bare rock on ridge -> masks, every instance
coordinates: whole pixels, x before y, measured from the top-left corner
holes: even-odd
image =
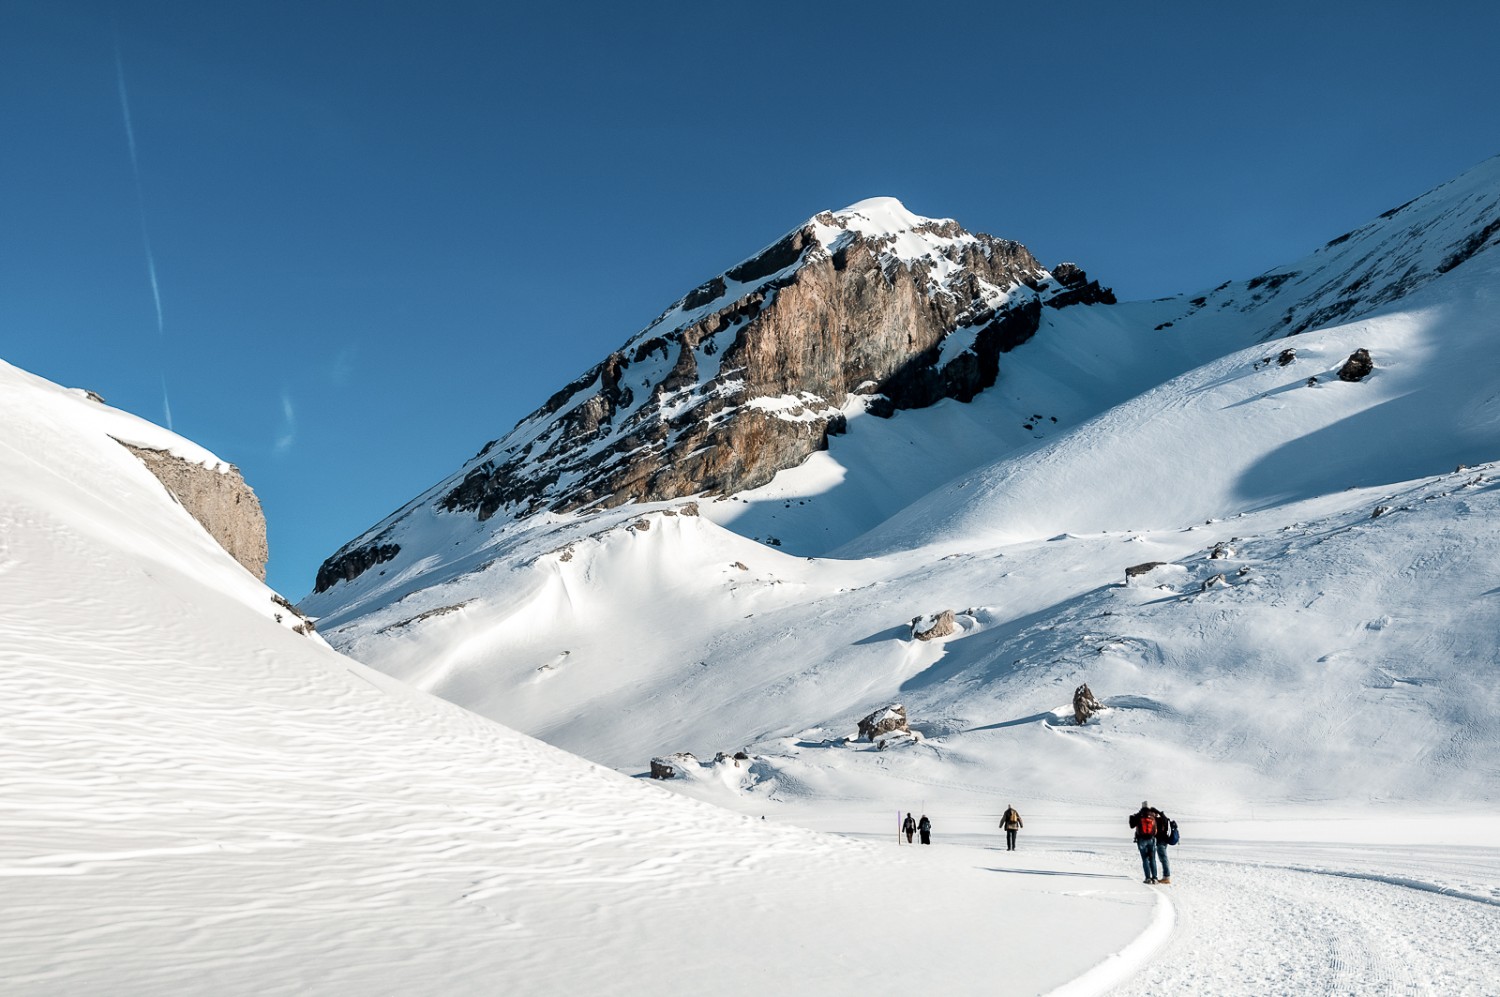
[[[265,518],[257,497],[234,466],[222,471],[185,460],[167,451],[140,447],[117,440],[146,466],[180,505],[237,561],[259,580],[264,581],[268,550]]]

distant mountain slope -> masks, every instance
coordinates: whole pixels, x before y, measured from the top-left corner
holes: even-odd
[[[765,485],[729,496],[530,517],[476,534],[472,521],[430,509],[404,523],[403,558],[307,600],[335,644],[376,667],[607,764],[639,772],[654,753],[749,748],[758,766],[731,778],[741,804],[836,797],[897,802],[905,791],[956,801],[1021,788],[1035,797],[1081,806],[1136,783],[1161,787],[1208,811],[1259,801],[1490,800],[1500,776],[1484,759],[1500,728],[1473,718],[1497,703],[1466,676],[1493,671],[1494,582],[1481,577],[1493,547],[1489,475],[1453,477],[1455,467],[1500,459],[1499,371],[1490,344],[1500,272],[1500,160],[1493,160],[1292,265],[1194,297],[1044,311],[1034,336],[1007,354],[995,384],[966,403],[948,399],[886,419],[852,412],[846,434]],[[925,739],[887,751],[842,742],[860,715],[904,700]],[[1060,723],[1074,685],[1087,679],[1113,708],[1095,729]],[[958,613],[960,632],[933,643],[912,640],[911,619],[944,608]],[[1336,373],[1356,350],[1369,349],[1374,370],[1357,382]],[[1125,566],[1164,561],[1162,573],[1126,587]],[[1370,519],[1377,506],[1417,503],[1422,513]],[[1335,760],[1377,758],[1368,771],[1341,772]],[[1334,321],[1267,342],[1318,314]],[[1409,749],[1405,759],[1381,740],[1396,729]]]
[[[862,993],[890,984],[976,993],[992,980],[995,957],[1031,992],[1061,986],[1129,945],[1154,917],[1146,889],[1089,898],[1090,879],[995,876],[959,853],[914,855],[742,818],[621,777],[391,681],[274,620],[274,595],[222,552],[101,425],[170,451],[209,460],[201,448],[2,364],[0,368],[0,683],[0,796],[6,818],[0,848],[7,914],[0,963],[7,995],[131,995],[725,993],[795,992],[813,979],[827,992]],[[889,891],[903,898],[909,919],[829,917],[829,904],[851,908]],[[987,915],[998,908],[1026,912],[1026,923],[996,940]],[[1080,927],[1088,937],[1054,945],[1060,925]]]

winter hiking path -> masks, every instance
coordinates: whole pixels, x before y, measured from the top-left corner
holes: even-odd
[[[1470,995],[1494,997],[1500,968],[1500,847],[1448,845],[1397,846],[1303,841],[1194,840],[1171,850],[1173,886],[1146,886],[1140,882],[1139,859],[1127,832],[1115,837],[1060,837],[1022,833],[1018,851],[1006,852],[997,834],[942,833],[940,824],[932,849],[983,852],[982,866],[1018,879],[1054,879],[1065,893],[1094,890],[1121,896],[1148,894],[1157,901],[1152,921],[1136,938],[1070,982],[1048,992],[1053,997],[1088,997],[1150,991],[1234,997],[1302,997],[1309,994]],[[995,931],[1004,934],[1019,919],[1002,910],[995,912]],[[1086,929],[1069,925],[1069,938],[1084,939]],[[1053,945],[1048,953],[1060,958],[1061,946]]]
[[[1493,942],[1500,934],[1500,849],[1378,846],[1250,842],[1205,842],[1173,853],[1173,886],[1167,888],[1178,913],[1174,932],[1150,963],[1118,989],[1119,994],[1141,990],[1222,995],[1364,994],[1493,995],[1500,976],[1500,954]]]

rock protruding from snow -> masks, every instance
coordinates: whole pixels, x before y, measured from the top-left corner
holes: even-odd
[[[933,616],[923,616],[913,619],[911,625],[913,638],[922,641],[930,641],[951,635],[959,629],[953,610],[946,609]]]
[[[1156,561],[1151,561],[1135,565],[1129,566],[1125,569],[1125,575],[1128,583],[1129,581],[1146,575],[1158,568],[1163,566],[1168,562]]]
[[[149,448],[119,441],[146,466],[175,500],[203,527],[216,542],[258,580],[264,581],[268,550],[266,520],[256,495],[234,465],[208,466],[185,459],[165,450]]]
[[[685,772],[688,764],[697,765],[699,760],[692,754],[688,752],[679,752],[668,756],[655,757],[650,760],[650,775],[652,779],[665,780],[672,779]]]
[[[1075,721],[1079,726],[1086,724],[1089,719],[1105,708],[1097,699],[1086,682],[1076,688],[1073,698],[1073,706]]]
[[[1368,349],[1361,348],[1354,351],[1339,370],[1338,375],[1340,380],[1348,382],[1357,382],[1363,379],[1373,371],[1374,367],[1373,361]]]
[[[859,721],[858,730],[860,739],[873,741],[885,734],[896,732],[910,733],[905,707],[900,704],[892,704],[867,716]]]

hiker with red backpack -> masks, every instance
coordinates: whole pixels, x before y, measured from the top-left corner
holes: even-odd
[[[1157,832],[1158,812],[1150,807],[1149,803],[1143,801],[1140,810],[1128,817],[1129,826],[1134,829],[1134,839],[1141,856],[1145,883],[1149,884],[1158,883],[1157,868],[1158,846]]]

